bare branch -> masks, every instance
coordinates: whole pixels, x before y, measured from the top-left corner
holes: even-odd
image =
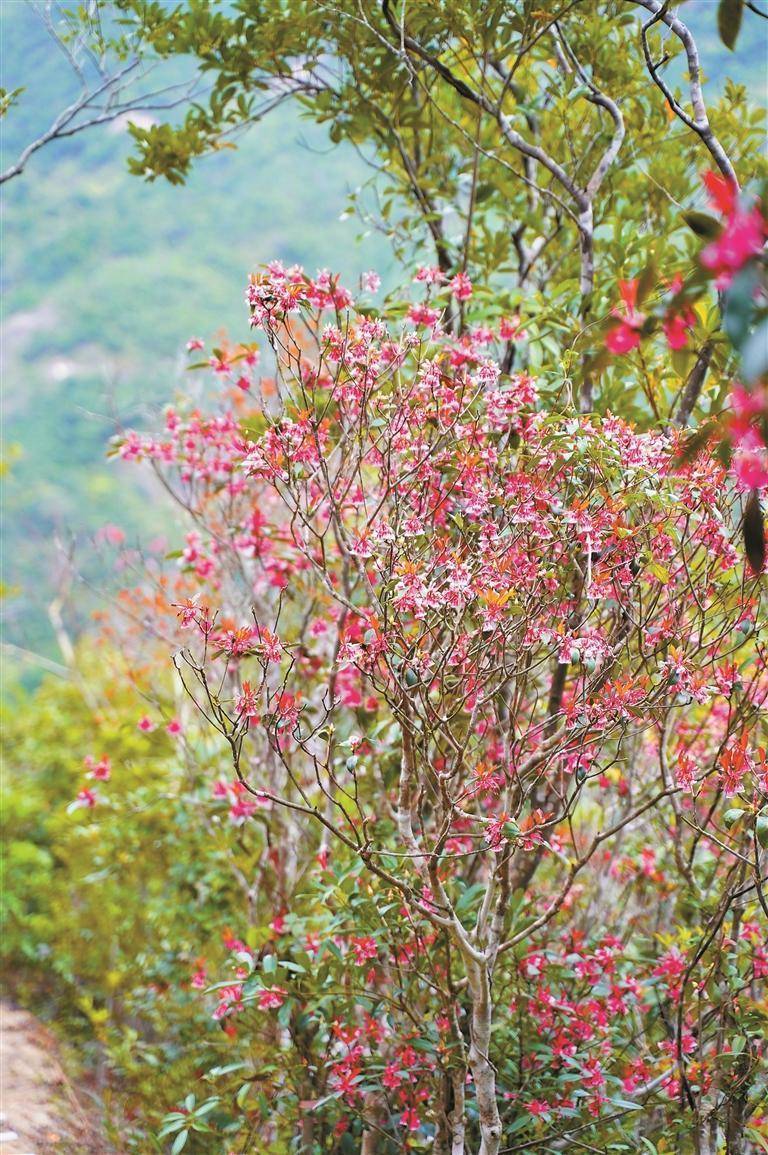
[[[652,13],[652,18],[642,26],[642,43],[647,68],[654,82],[664,95],[671,109],[685,125],[699,136],[722,173],[734,182],[738,183],[733,165],[710,125],[703,94],[698,49],[690,30],[677,16],[667,11],[667,5],[655,0],[631,0]],[[660,65],[654,64],[648,41],[648,30],[661,20],[681,41],[687,57],[690,97],[693,115],[689,115],[678,102],[660,74]]]

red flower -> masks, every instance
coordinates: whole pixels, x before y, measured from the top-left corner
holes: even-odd
[[[407,1108],[400,1118],[400,1124],[412,1131],[417,1131],[420,1127],[420,1121],[417,1111],[413,1108]]]
[[[625,354],[638,346],[640,342],[640,331],[645,320],[645,315],[637,311],[637,292],[638,280],[633,280],[619,283],[620,296],[625,308],[625,314],[615,308],[614,315],[622,318],[620,324],[608,332],[605,339],[605,343],[610,352],[620,355]]]
[[[721,215],[730,216],[736,207],[738,188],[733,180],[721,174],[712,171],[708,171],[703,174],[702,180],[709,194],[710,203]]]
[[[260,991],[258,997],[258,1005],[260,1009],[276,1009],[283,1005],[287,994],[285,990],[279,987],[273,987],[271,988],[265,988]]]
[[[695,324],[695,314],[689,309],[685,309],[683,312],[667,316],[662,323],[663,330],[670,348],[676,350],[684,348],[687,344],[689,331]]]

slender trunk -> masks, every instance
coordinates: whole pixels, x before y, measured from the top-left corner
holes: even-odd
[[[377,1155],[380,1145],[380,1139],[388,1118],[388,1110],[386,1100],[383,1094],[371,1091],[366,1094],[363,1103],[363,1110],[364,1128],[361,1142],[360,1155]]]
[[[725,1129],[726,1133],[726,1155],[744,1155],[747,1149],[744,1131],[749,1118],[749,1084],[750,1062],[749,1051],[743,1052],[735,1066],[734,1075],[735,1088],[727,1105],[727,1109]]]
[[[300,1142],[300,1149],[301,1155],[312,1155],[314,1149],[315,1115],[310,1111],[306,1111],[301,1119]]]
[[[695,363],[688,377],[675,420],[675,424],[682,428],[686,426],[700,395],[713,354],[714,346],[710,341],[702,346]]]
[[[594,282],[594,227],[592,206],[590,202],[583,207],[579,217],[579,236],[581,267],[580,276],[580,319],[583,327],[587,324],[591,311]],[[579,408],[581,413],[590,413],[593,408],[593,381],[585,357],[582,362],[583,377],[580,389]]]
[[[481,1141],[479,1155],[498,1155],[501,1141],[502,1127],[497,1100],[495,1070],[489,1055],[491,1039],[492,1009],[488,964],[471,963],[468,973],[470,990],[472,998],[471,1031],[471,1042],[469,1052],[469,1065],[474,1081],[478,1110]]]
[[[527,851],[517,849],[512,857],[508,887],[509,892],[526,889],[533,877],[544,854],[544,844]],[[547,708],[547,722],[544,732],[544,737],[549,737],[554,731],[557,724],[562,704],[568,670],[568,663],[557,662],[553,674]],[[537,808],[547,810],[553,801],[546,778],[542,777],[536,785],[532,794],[530,805],[532,811]]]
[[[442,1101],[433,1148],[434,1155],[466,1155],[465,1140],[465,1121],[464,1117],[466,1068],[447,1070],[443,1075],[442,1084]]]
[[[454,1071],[452,1075],[454,1104],[453,1110],[449,1118],[451,1130],[451,1155],[465,1155],[465,1070]]]

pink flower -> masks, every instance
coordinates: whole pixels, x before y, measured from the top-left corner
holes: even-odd
[[[275,710],[276,720],[279,728],[284,728],[293,727],[297,724],[301,710],[301,705],[299,699],[300,696],[285,692],[281,692],[279,695],[275,704]]]
[[[232,804],[229,810],[229,819],[232,824],[238,826],[243,825],[247,818],[251,817],[257,810],[257,803],[254,798],[246,795],[237,798]]]
[[[527,336],[527,331],[521,326],[521,317],[517,314],[507,318],[503,318],[500,324],[499,336],[503,340],[507,340],[517,342],[524,340]]]
[[[102,755],[101,759],[97,762],[90,754],[84,758],[84,764],[88,772],[87,777],[95,780],[104,781],[108,781],[111,774],[111,763],[108,756]]]
[[[371,937],[364,937],[360,938],[353,938],[351,942],[352,949],[355,955],[355,961],[357,966],[361,966],[365,965],[366,961],[376,959],[378,951],[376,940]]]
[[[679,787],[686,790],[690,790],[694,783],[696,766],[689,754],[685,750],[681,750],[678,756],[676,775],[676,782]]]
[[[202,349],[204,348],[204,343],[202,339],[196,338],[192,338],[187,342],[186,347],[189,352]]]
[[[283,1005],[287,994],[285,990],[279,987],[263,988],[258,995],[258,1005],[260,1009],[276,1009]]]
[[[431,266],[421,266],[418,270],[414,279],[417,282],[424,283],[428,285],[441,284],[446,280],[445,274],[437,267]]]
[[[156,728],[156,723],[147,715],[143,715],[139,720],[137,724],[139,730],[145,733],[152,733]]]
[[[192,974],[190,981],[191,986],[196,989],[204,989],[207,984],[207,976],[205,968],[203,965],[199,965],[197,970]]]
[[[701,252],[701,261],[704,266],[717,274],[717,287],[727,288],[734,274],[749,260],[762,251],[766,233],[766,225],[758,205],[746,210],[740,207],[738,201],[738,188],[733,180],[713,172],[703,174],[703,181],[709,194],[710,203],[726,219],[720,236]]]
[[[701,261],[704,266],[717,274],[717,285],[725,289],[730,283],[734,274],[749,260],[761,252],[765,237],[765,224],[758,208],[754,207],[748,211],[736,210],[727,221],[720,236],[701,252]]]
[[[449,284],[449,289],[452,296],[459,301],[465,301],[471,299],[473,292],[472,282],[466,273],[460,272],[453,277]]]
[[[90,809],[96,807],[98,800],[98,796],[95,791],[85,788],[84,787],[77,795],[74,801],[68,806],[68,812],[72,812],[78,809],[85,808]]]
[[[236,709],[239,716],[253,721],[258,722],[259,718],[258,699],[258,691],[253,689],[248,681],[244,681],[242,691],[236,703]]]
[[[686,969],[686,962],[685,958],[677,947],[671,947],[660,959],[657,965],[652,972],[654,977],[665,979],[668,987],[673,991],[679,984],[679,979]]]
[[[232,797],[231,805],[228,816],[233,825],[240,826],[260,808],[271,809],[272,805],[271,799],[262,791],[249,791],[245,784],[237,780],[229,784],[221,780],[214,784],[213,793],[214,798]]]
[[[750,491],[768,486],[768,451],[763,448],[758,449],[738,449],[733,457],[733,470],[740,488]]]
[[[733,743],[724,750],[720,758],[719,766],[722,787],[726,796],[731,796],[738,792],[747,773],[754,769],[754,763],[747,748],[748,740],[748,734],[746,730],[739,741]]]
[[[123,544],[125,540],[125,533],[118,526],[111,524],[106,524],[97,532],[96,536],[97,540],[106,542],[108,544],[116,546]]]
[[[732,387],[729,399],[733,408],[734,413],[738,418],[750,419],[760,414],[765,406],[766,399],[763,391],[751,391],[736,383]]]
[[[219,1004],[213,1013],[213,1018],[218,1021],[225,1017],[232,1012],[237,1012],[243,1010],[242,996],[243,990],[243,984],[234,984],[230,986],[222,988],[218,991]]]
[[[166,732],[171,736],[179,736],[183,731],[181,723],[178,718],[174,717],[170,721],[166,726]]]
[[[362,275],[361,282],[364,290],[373,293],[377,292],[381,284],[381,277],[374,271],[368,271]]]
[[[407,318],[412,324],[434,327],[440,319],[440,310],[422,304],[420,305],[412,305],[408,311]]]
[[[271,662],[280,663],[282,656],[282,647],[278,637],[271,633],[266,627],[259,627],[259,648],[265,660]]]

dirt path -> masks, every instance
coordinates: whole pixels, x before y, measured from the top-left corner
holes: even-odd
[[[0,1155],[104,1155],[110,1149],[99,1139],[97,1126],[77,1096],[60,1063],[56,1042],[50,1034],[32,1015],[4,1001],[0,1005]]]

